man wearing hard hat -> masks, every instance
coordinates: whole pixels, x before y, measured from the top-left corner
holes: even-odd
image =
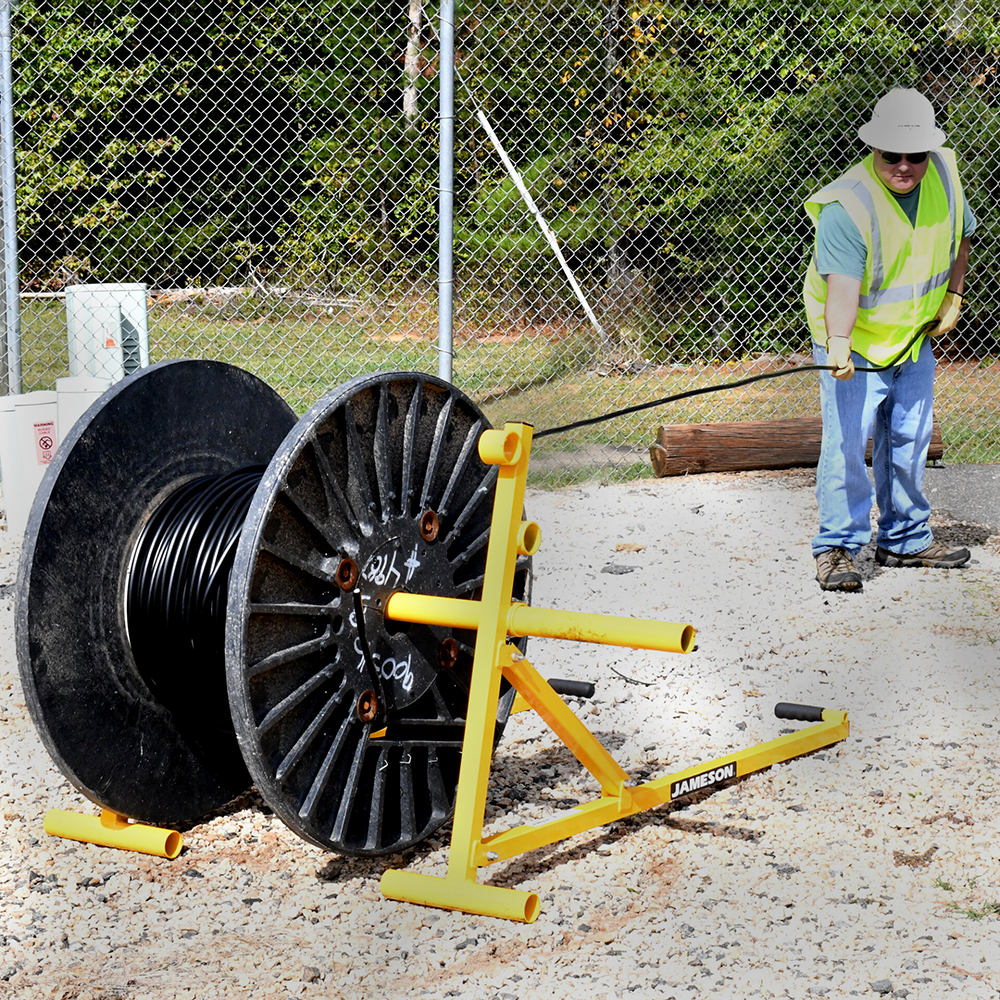
[[[805,206],[816,227],[816,244],[803,287],[816,364],[834,366],[835,371],[820,373],[823,438],[816,480],[820,528],[812,543],[820,586],[823,590],[860,591],[863,584],[852,558],[871,538],[870,510],[875,497],[879,508],[876,561],[883,566],[960,567],[971,557],[967,548],[951,549],[934,540],[928,524],[930,508],[921,487],[932,428],[932,407],[935,360],[926,332],[939,336],[955,328],[961,307],[974,218],[966,203],[953,150],[941,147],[946,135],[936,126],[933,105],[915,89],[894,89],[877,102],[870,121],[857,134],[872,150],[860,163],[807,199]],[[873,440],[874,491],[866,471],[865,453],[870,435]],[[885,372],[855,372],[855,366],[873,368],[892,364]]]

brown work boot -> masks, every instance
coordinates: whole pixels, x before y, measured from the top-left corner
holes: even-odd
[[[967,548],[950,549],[942,543],[933,541],[929,546],[919,552],[902,555],[877,547],[875,560],[881,565],[888,567],[903,567],[920,566],[934,568],[959,568],[969,561],[971,554]]]
[[[823,590],[835,590],[853,592],[858,592],[863,589],[861,577],[856,571],[852,558],[848,552],[841,548],[833,548],[822,553],[816,557],[817,569],[816,578]]]

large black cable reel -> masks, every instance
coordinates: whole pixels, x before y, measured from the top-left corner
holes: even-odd
[[[80,419],[57,450],[32,506],[19,569],[16,625],[19,668],[27,704],[49,754],[74,786],[99,806],[149,823],[181,825],[199,821],[255,785],[266,803],[295,833],[326,849],[359,856],[393,853],[419,843],[447,822],[453,813],[475,640],[471,631],[387,621],[380,610],[394,590],[470,599],[481,594],[497,470],[478,458],[478,437],[490,425],[478,407],[454,386],[424,373],[394,372],[360,376],[333,390],[297,421],[291,408],[260,378],[221,362],[184,360],[153,365],[112,386]],[[519,559],[513,596],[529,600],[530,559]],[[500,738],[515,694],[505,686],[495,733]]]

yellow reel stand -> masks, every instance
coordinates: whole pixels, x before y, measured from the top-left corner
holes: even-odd
[[[533,923],[542,908],[537,894],[477,883],[477,869],[654,807],[702,788],[711,787],[847,738],[850,729],[846,712],[814,709],[784,717],[822,720],[795,733],[641,784],[633,784],[626,773],[507,637],[531,635],[685,653],[693,648],[696,630],[690,625],[536,608],[511,601],[513,578],[517,553],[534,554],[540,543],[540,531],[535,523],[521,521],[532,433],[530,424],[511,423],[482,433],[478,450],[483,462],[499,466],[482,598],[472,601],[397,592],[384,605],[386,618],[478,630],[476,641],[447,873],[444,877],[387,869],[380,882],[383,895],[392,899]],[[540,825],[522,825],[485,838],[482,833],[501,677],[505,677],[598,781],[602,795]]]

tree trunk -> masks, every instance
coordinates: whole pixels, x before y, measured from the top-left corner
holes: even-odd
[[[414,124],[419,114],[417,82],[421,73],[420,61],[421,53],[422,13],[422,0],[410,0],[408,8],[407,43],[404,60],[404,71],[407,81],[403,95],[403,114],[409,127]]]
[[[656,442],[650,446],[650,456],[655,474],[660,477],[690,473],[775,469],[816,466],[819,458],[822,433],[822,418],[801,418],[780,420],[723,422],[712,424],[675,424],[660,427]],[[943,443],[940,425],[934,420],[928,460],[940,460],[943,455]],[[869,439],[865,460],[871,463],[872,443]]]

